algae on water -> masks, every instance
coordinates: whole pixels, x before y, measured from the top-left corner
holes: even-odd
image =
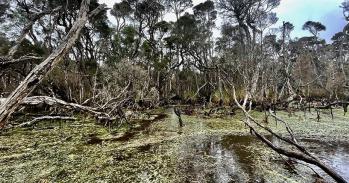
[[[4,132],[0,136],[1,147],[11,147],[0,150],[0,182],[53,182],[208,182],[227,182],[231,181],[246,182],[264,181],[269,182],[308,182],[313,180],[312,171],[308,168],[298,164],[296,171],[291,170],[282,158],[250,135],[248,130],[241,121],[243,117],[239,113],[235,116],[228,116],[224,118],[203,118],[199,116],[183,116],[184,127],[179,129],[176,117],[170,111],[166,111],[167,117],[152,121],[133,121],[132,128],[112,129],[96,124],[93,120],[85,119],[75,122],[48,122],[39,124],[33,128],[16,129]],[[340,111],[336,111],[334,120],[324,113],[319,123],[315,120],[315,114],[309,114],[305,119],[302,113],[297,113],[290,117],[285,112],[279,112],[279,116],[287,120],[299,139],[316,139],[320,138],[327,143],[348,142],[349,126],[348,117],[342,115]],[[287,134],[281,124],[276,125],[273,118],[269,118],[268,126],[279,133]],[[92,144],[87,140],[93,136],[101,141]],[[254,116],[262,120],[264,113],[254,112]],[[317,143],[303,141],[311,147],[316,147]],[[343,154],[344,159],[349,155]]]

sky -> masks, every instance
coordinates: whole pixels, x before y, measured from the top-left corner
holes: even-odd
[[[340,7],[341,3],[345,0],[281,0],[280,5],[273,11],[277,13],[279,19],[278,23],[273,27],[277,27],[281,26],[283,21],[287,21],[292,23],[295,27],[295,28],[291,35],[292,38],[306,36],[311,36],[307,31],[302,30],[302,25],[308,20],[321,22],[323,24],[327,27],[327,30],[321,33],[320,37],[325,38],[328,42],[334,34],[342,30],[346,23],[342,13],[342,9]],[[101,3],[105,3],[111,8],[114,3],[122,1],[120,0],[100,0]],[[206,0],[193,0],[194,6]],[[166,21],[173,20],[171,15],[164,16]],[[110,17],[112,23],[114,21],[112,17]]]
[[[279,18],[278,24],[281,25],[283,21],[288,21],[292,23],[295,27],[295,29],[291,36],[294,37],[310,36],[310,33],[302,30],[303,24],[308,20],[320,22],[326,26],[327,30],[321,33],[321,37],[329,41],[334,34],[342,30],[346,23],[340,6],[343,0],[281,0],[279,7],[275,11]]]

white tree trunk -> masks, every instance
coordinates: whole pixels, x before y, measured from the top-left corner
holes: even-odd
[[[85,25],[88,19],[92,14],[96,14],[104,8],[99,7],[89,15],[88,15],[90,0],[83,0],[81,5],[78,18],[60,45],[47,57],[45,61],[35,67],[13,92],[9,95],[7,99],[1,104],[0,109],[0,128],[4,127],[9,118],[23,100],[23,99],[29,95],[44,78],[62,59],[69,51],[75,43],[76,39],[77,40],[82,29]]]

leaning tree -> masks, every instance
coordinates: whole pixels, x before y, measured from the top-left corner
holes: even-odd
[[[70,50],[73,46],[78,38],[81,31],[84,27],[86,23],[89,19],[97,14],[101,11],[105,9],[105,5],[101,5],[94,10],[93,11],[89,11],[90,0],[83,0],[81,4],[77,20],[72,25],[68,33],[62,40],[59,46],[42,62],[33,69],[20,84],[6,99],[5,101],[1,103],[0,110],[0,121],[1,127],[5,126],[11,115],[18,107],[21,103],[42,81],[45,77],[63,58]],[[21,35],[17,41],[20,42],[27,33],[28,26],[26,26],[23,30],[24,35]],[[14,49],[14,52],[18,46],[18,42],[9,52],[9,57],[13,56],[12,55]],[[41,15],[43,12],[36,13]],[[28,25],[32,27],[31,22]],[[35,21],[38,19],[32,19]]]

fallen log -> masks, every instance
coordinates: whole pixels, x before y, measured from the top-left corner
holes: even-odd
[[[37,106],[45,104],[45,105],[52,106],[56,106],[71,110],[84,112],[89,114],[93,116],[98,122],[103,123],[109,123],[118,119],[126,119],[127,124],[128,122],[124,114],[119,112],[118,111],[117,116],[119,116],[119,118],[110,116],[110,113],[104,112],[104,110],[100,108],[95,108],[78,104],[74,103],[70,103],[56,98],[45,96],[34,96],[32,97],[28,97],[24,99],[21,103],[22,106]],[[50,119],[54,120],[56,118],[52,118],[52,116],[43,116],[41,117],[37,117],[37,120],[36,118],[31,122],[28,122],[28,125],[31,125],[32,122],[34,123],[41,120],[50,120]],[[63,120],[73,120],[76,118],[72,118],[68,117],[64,118],[60,116],[56,116],[57,121],[60,117]],[[122,101],[116,104],[115,103],[115,108],[119,108],[120,105],[122,105]],[[0,98],[0,104],[5,100],[4,98]],[[15,127],[23,127],[19,125]]]
[[[74,117],[62,116],[41,116],[43,117],[38,117],[33,119],[33,120],[20,124],[16,126],[13,127],[15,128],[28,127],[36,124],[41,121],[50,120],[59,120],[74,121],[78,119]]]
[[[65,101],[59,99],[46,96],[34,96],[32,97],[28,97],[24,99],[21,103],[21,105],[34,105],[45,104],[51,106],[61,106],[68,109],[72,109],[76,111],[81,111],[89,113],[93,115],[94,116],[108,116],[108,114],[99,111],[95,108],[74,103],[69,103]]]

